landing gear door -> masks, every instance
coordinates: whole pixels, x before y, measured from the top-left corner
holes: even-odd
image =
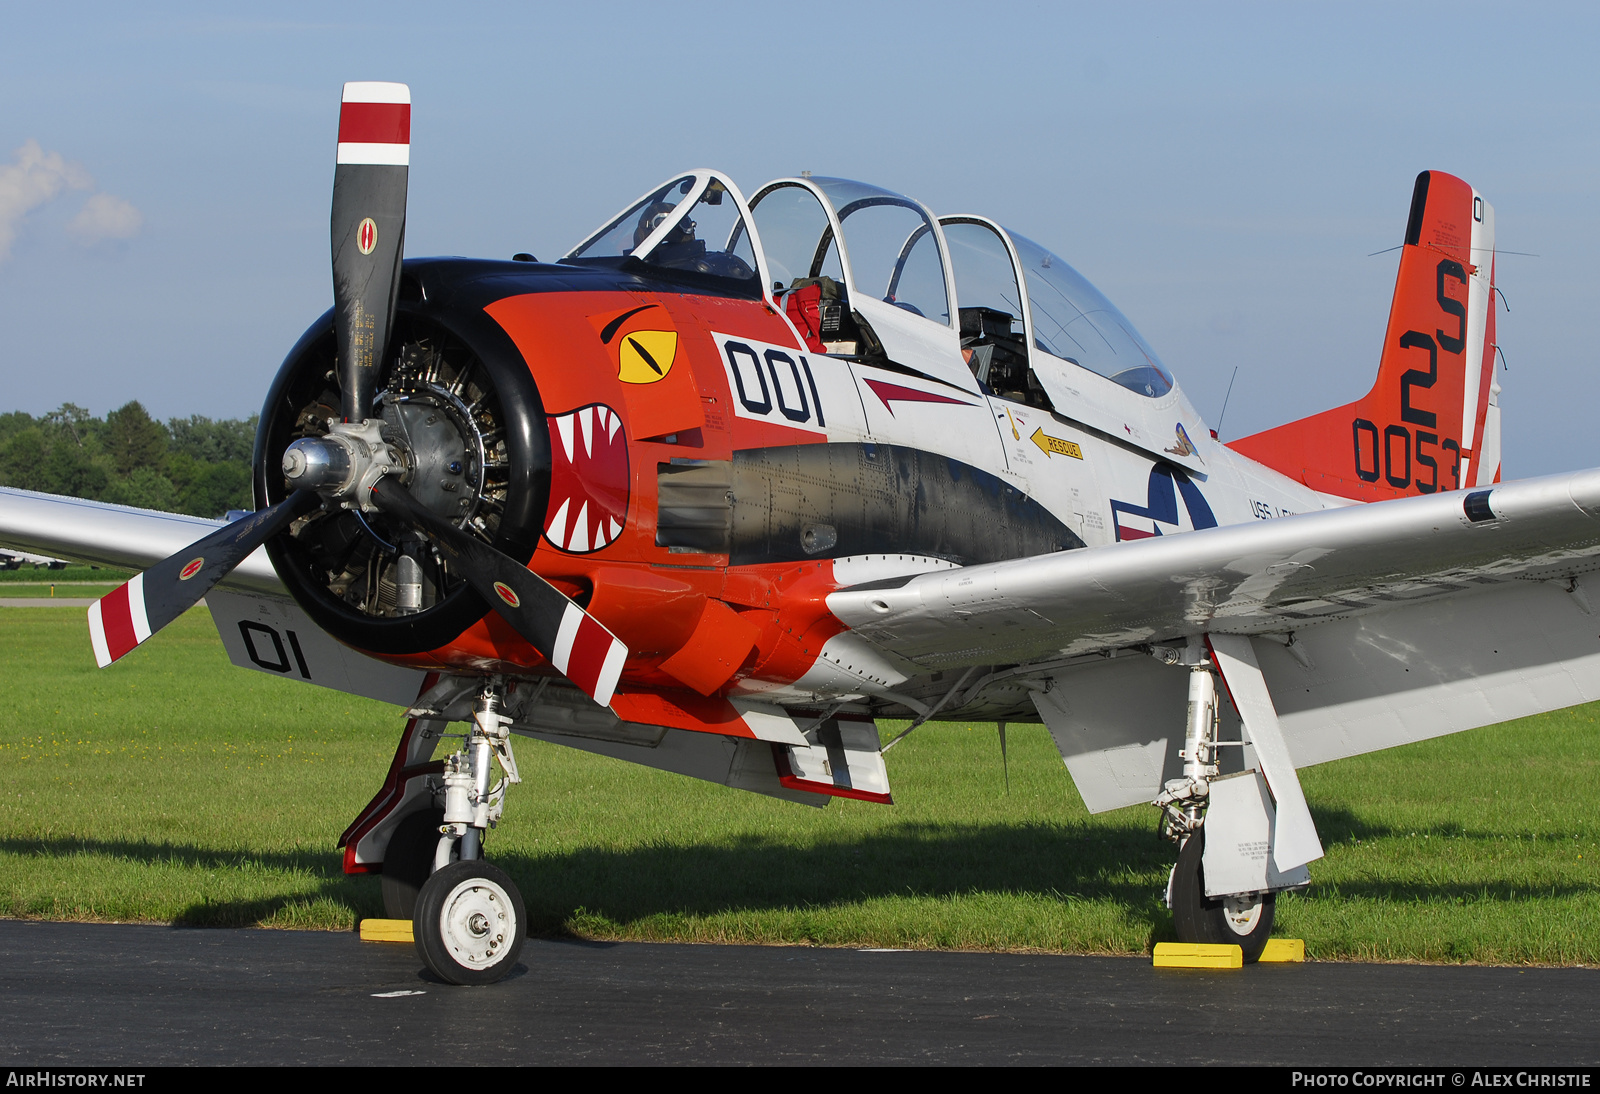
[[[1203,877],[1206,896],[1213,897],[1238,893],[1276,891],[1304,886],[1310,881],[1308,866],[1303,864],[1280,872],[1273,862],[1274,809],[1264,779],[1253,769],[1237,774],[1210,779],[1210,804],[1206,812]]]
[[[229,658],[237,666],[402,706],[410,706],[419,692],[425,673],[389,664],[348,649],[329,636],[292,601],[283,597],[254,595],[217,588],[208,593],[205,601]]]

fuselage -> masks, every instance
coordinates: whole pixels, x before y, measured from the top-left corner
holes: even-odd
[[[742,694],[793,702],[857,699],[887,703],[917,686],[911,670],[856,639],[827,612],[823,597],[838,588],[899,579],[934,568],[993,562],[1285,515],[1338,503],[1221,445],[1152,355],[1145,370],[1157,383],[1131,385],[1046,351],[1032,309],[982,329],[977,309],[952,301],[961,270],[946,274],[946,322],[864,297],[847,275],[839,291],[862,329],[859,342],[823,342],[791,300],[760,285],[627,259],[562,263],[407,260],[397,342],[436,347],[449,331],[495,376],[498,410],[479,414],[484,397],[458,399],[478,438],[465,446],[468,480],[485,443],[477,493],[502,506],[498,533],[533,570],[573,597],[629,647],[616,709],[627,720],[665,722],[657,707]],[[380,619],[382,548],[371,551],[366,595],[333,584],[341,604],[303,583],[290,589],[341,640],[392,662],[443,671],[548,676],[543,659],[494,614],[440,586],[432,614]],[[304,411],[306,383],[330,350],[316,325],[291,355],[267,405],[257,463],[262,503],[282,495],[267,470]],[[407,383],[443,407],[453,383],[467,392],[469,367],[427,388],[422,370]],[[417,408],[402,413],[391,393],[389,413],[398,430],[423,430]],[[1009,382],[987,366],[1028,353]],[[498,462],[511,479],[497,495],[486,486]],[[916,236],[902,249],[888,302]],[[751,267],[767,270],[770,260],[757,249]],[[441,489],[457,489],[440,469]]]

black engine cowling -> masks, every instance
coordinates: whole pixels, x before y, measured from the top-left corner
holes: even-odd
[[[418,500],[510,557],[526,563],[537,545],[549,496],[551,460],[544,408],[525,361],[508,336],[478,306],[444,307],[422,301],[413,284],[403,286],[390,349],[379,376],[372,416],[383,419],[384,438],[406,453],[405,483]],[[296,522],[289,532],[267,542],[268,555],[294,598],[319,626],[348,645],[377,653],[414,654],[445,646],[490,609],[429,543],[379,513],[326,508]],[[340,416],[332,311],[313,324],[289,353],[271,387],[261,415],[254,455],[254,489],[258,509],[286,497],[282,457],[291,441],[325,433],[328,420]],[[402,606],[401,582],[420,587],[420,608]]]

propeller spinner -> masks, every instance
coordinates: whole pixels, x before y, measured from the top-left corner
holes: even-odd
[[[628,649],[600,623],[537,574],[428,508],[406,487],[412,464],[404,447],[385,438],[382,419],[373,416],[374,400],[394,321],[403,253],[409,158],[410,92],[404,84],[363,82],[344,85],[331,216],[331,238],[341,420],[329,421],[326,435],[295,440],[283,454],[283,474],[292,492],[281,502],[212,533],[132,579],[90,608],[89,619],[97,662],[103,667],[123,656],[190,607],[259,546],[320,506],[384,513],[431,540],[454,570],[567,678],[602,706],[610,702]]]

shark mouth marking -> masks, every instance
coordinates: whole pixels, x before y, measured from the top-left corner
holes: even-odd
[[[601,549],[616,540],[625,526],[630,489],[627,442],[619,414],[603,404],[593,404],[548,419],[552,451],[551,489],[544,536],[554,547],[577,554]]]

